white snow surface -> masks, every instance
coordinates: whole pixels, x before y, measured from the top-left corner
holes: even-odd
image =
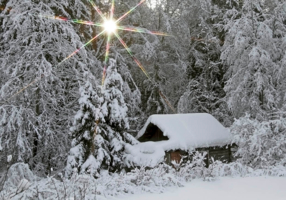
[[[184,150],[188,150],[201,147],[222,146],[231,143],[231,135],[226,128],[211,115],[206,113],[194,113],[190,114],[181,114],[159,115],[154,115],[150,116],[142,129],[138,132],[137,138],[141,137],[145,132],[150,122],[160,128],[164,135],[170,139],[167,141],[165,141],[160,144],[156,142],[156,145],[160,145],[165,151],[170,150],[180,149]]]
[[[188,200],[192,199],[199,200],[205,200],[209,199],[216,200],[278,200],[286,200],[286,192],[285,188],[286,182],[286,177],[245,177],[243,178],[239,177],[231,178],[227,177],[223,177],[218,180],[208,182],[200,180],[194,180],[183,187],[179,188],[175,187],[170,188],[169,191],[161,194],[140,194],[130,195],[118,198],[109,198],[109,200],[165,200],[175,200],[173,199]]]
[[[24,199],[30,200],[37,199],[43,199],[52,200],[57,199],[66,200],[70,199],[103,200],[137,200],[146,199],[151,200],[170,199],[180,198],[180,200],[203,199],[224,200],[229,199],[240,200],[244,199],[259,200],[280,200],[285,199],[286,193],[285,187],[286,183],[286,170],[285,166],[273,166],[269,168],[255,170],[238,162],[227,164],[219,162],[215,162],[208,168],[204,168],[202,164],[203,156],[188,165],[181,167],[179,171],[168,165],[159,165],[155,168],[148,170],[141,168],[136,168],[130,172],[117,174],[119,173],[110,174],[106,171],[102,171],[98,179],[88,175],[78,175],[75,170],[70,179],[65,179],[60,173],[56,179],[54,175],[43,178],[38,177],[30,171],[27,164],[22,163],[18,163],[11,166],[8,172],[7,180],[4,186],[4,191],[0,191],[0,197],[13,200]]]
[[[159,144],[163,143],[161,142],[144,142],[133,146],[128,144],[125,146],[125,150],[127,154],[126,158],[126,162],[128,163],[132,163],[131,165],[135,164],[137,166],[145,166],[154,167],[164,160],[165,152],[161,146]]]

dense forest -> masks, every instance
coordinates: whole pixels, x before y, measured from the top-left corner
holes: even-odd
[[[241,148],[238,152],[245,163],[260,167],[265,162],[272,164],[282,160],[286,163],[285,153],[286,149],[285,136],[286,120],[284,120],[286,95],[286,4],[284,0],[153,0],[148,0],[123,19],[119,24],[135,28],[166,33],[168,37],[140,32],[117,31],[134,56],[130,56],[117,38],[111,40],[109,60],[105,63],[106,45],[107,37],[103,35],[94,40],[75,55],[67,59],[70,54],[101,32],[100,27],[40,16],[57,16],[70,19],[78,19],[96,22],[102,21],[91,2],[94,2],[105,15],[109,14],[111,1],[103,0],[24,0],[0,0],[0,162],[0,171],[5,169],[13,163],[24,162],[39,176],[57,173],[65,169],[66,177],[70,177],[75,167],[81,173],[87,172],[98,178],[100,169],[107,169],[111,172],[119,171],[125,167],[124,161],[125,157],[124,145],[138,143],[129,130],[138,131],[151,114],[194,113],[210,113],[234,134],[235,141]],[[116,19],[138,4],[140,0],[116,0],[114,18]],[[135,56],[146,69],[148,78],[134,61]],[[102,76],[106,64],[106,77],[102,85]],[[275,148],[280,150],[274,154],[268,153]],[[8,162],[7,157],[11,156]]]

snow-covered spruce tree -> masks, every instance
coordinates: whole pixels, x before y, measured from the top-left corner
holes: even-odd
[[[162,88],[159,83],[163,83],[167,80],[166,79],[162,74],[159,66],[155,66],[153,78],[154,82],[149,80],[144,81],[145,87],[144,97],[143,102],[145,102],[146,110],[147,115],[158,114],[162,114],[171,113],[173,112],[168,106],[164,98],[160,94],[162,90]]]
[[[106,73],[106,77],[104,82],[103,89],[104,102],[102,106],[102,111],[104,114],[106,123],[115,128],[119,130],[129,129],[129,124],[127,116],[127,108],[122,92],[123,81],[121,76],[117,71],[116,65],[116,61],[115,60],[111,58],[109,61],[110,65],[109,65]]]
[[[148,98],[152,101],[151,99],[158,94],[158,90],[162,91],[174,108],[177,103],[184,90],[182,86],[185,84],[184,75],[184,70],[186,69],[187,63],[186,55],[188,51],[189,33],[186,29],[185,19],[178,13],[190,2],[174,1],[168,0],[163,2],[158,3],[152,18],[152,26],[149,25],[151,30],[159,30],[175,37],[167,37],[157,36],[155,42],[153,41],[155,53],[150,52],[153,58],[153,60],[149,70],[159,87],[154,87],[152,95]],[[161,107],[160,113],[174,113],[168,108],[166,110],[156,98],[154,103],[159,103],[157,108]],[[156,80],[156,76],[159,76],[160,80]],[[149,46],[153,43],[149,42]]]
[[[281,64],[281,59],[285,53],[280,46],[284,43],[282,38],[286,35],[280,30],[285,30],[285,24],[283,25],[285,18],[285,10],[282,12],[283,3],[276,1],[272,1],[254,0],[256,1],[245,0],[240,7],[228,10],[225,15],[225,23],[226,36],[222,51],[221,58],[225,65],[229,67],[225,77],[227,81],[225,87],[227,103],[233,112],[234,116],[238,118],[248,111],[251,116],[259,119],[263,119],[265,115],[269,110],[278,109],[281,102],[281,97],[284,97],[285,91],[280,91],[281,85],[285,85],[285,73]]]
[[[78,88],[78,82],[74,80],[79,78],[81,71],[96,59],[86,51],[82,50],[79,55],[66,61],[64,65],[57,66],[58,63],[83,44],[80,39],[74,28],[70,23],[37,17],[38,13],[50,15],[61,13],[65,16],[70,17],[65,8],[69,7],[69,3],[63,0],[50,2],[30,0],[26,1],[8,0],[2,4],[5,9],[0,13],[1,23],[0,33],[1,35],[0,46],[1,50],[0,63],[0,71],[1,75],[6,76],[5,81],[1,80],[0,91],[0,100],[2,104],[0,106],[0,139],[3,149],[7,150],[6,154],[12,154],[15,161],[23,161],[28,163],[36,171],[42,174],[49,172],[51,168],[58,170],[65,163],[67,149],[70,146],[68,138],[68,129],[70,122],[70,115],[74,113],[75,101]],[[14,95],[23,88],[27,88],[20,93]]]
[[[131,130],[138,130],[142,125],[145,121],[143,122],[144,119],[142,118],[143,112],[140,106],[141,104],[141,93],[129,69],[128,68],[127,64],[125,63],[125,59],[118,51],[117,53],[115,49],[113,49],[118,65],[118,73],[122,74],[123,83],[122,87],[122,91],[126,105],[128,108],[128,113],[127,111],[129,121],[129,125]]]
[[[80,100],[79,98],[80,109],[77,113],[74,118],[73,126],[71,128],[71,135],[73,139],[72,142],[72,147],[70,151],[70,154],[68,158],[66,170],[66,174],[69,176],[71,175],[74,168],[76,168],[81,171],[82,166],[88,158],[89,160],[93,159],[94,163],[91,164],[96,165],[100,165],[95,159],[91,151],[93,147],[93,141],[99,139],[100,135],[99,136],[100,129],[98,126],[99,121],[104,121],[100,108],[102,103],[103,99],[99,97],[96,90],[94,90],[92,85],[88,80],[84,85],[80,87]],[[95,166],[90,169],[97,168],[100,166]],[[95,171],[91,171],[91,173],[95,173]],[[96,135],[96,138],[93,137]]]
[[[108,167],[110,171],[119,170],[126,166],[124,161],[125,159],[125,151],[124,153],[126,143],[132,144],[136,144],[138,142],[135,138],[125,131],[125,130],[129,129],[128,109],[122,92],[123,88],[123,81],[121,75],[118,73],[117,68],[118,64],[117,64],[116,60],[111,58],[109,66],[107,70],[107,75],[104,84],[103,93],[104,101],[102,105],[102,112],[104,116],[105,122],[101,125],[103,130],[103,138],[109,142],[109,150],[111,159],[110,163]]]
[[[177,101],[182,92],[180,88],[183,75],[181,68],[184,65],[179,53],[184,52],[178,42],[177,37],[167,37],[141,33],[123,32],[122,37],[129,46],[133,53],[138,58],[157,85],[148,79],[124,49],[120,50],[120,54],[124,55],[125,61],[136,84],[141,92],[141,109],[145,111],[146,116],[156,113],[172,113],[169,108],[159,94],[161,90],[173,105]],[[176,13],[177,9],[172,10],[172,6],[177,7],[176,2],[168,1],[167,5],[158,6],[157,8],[152,9],[145,4],[139,7],[122,22],[128,26],[141,27],[150,30],[154,30],[164,32],[172,35],[171,24],[171,15]],[[119,5],[124,10],[127,3]],[[129,0],[130,5],[134,5],[135,1]],[[169,77],[167,79],[163,77]]]
[[[73,140],[67,163],[66,172],[66,176],[70,177],[75,169],[77,169],[79,173],[88,173],[98,178],[101,168],[112,172],[119,170],[125,167],[124,160],[124,151],[126,142],[134,145],[137,141],[133,137],[124,131],[129,128],[127,109],[122,92],[123,81],[120,74],[117,72],[115,60],[110,58],[110,64],[108,67],[105,81],[102,89],[94,90],[91,83],[87,82],[80,90],[81,94],[79,101],[80,105],[80,109],[76,114],[73,126],[71,129]]]
[[[217,24],[220,20],[219,15],[219,10],[209,1],[193,1],[191,5],[188,9],[191,12],[183,12],[186,18],[183,22],[190,28],[190,38],[188,56],[189,63],[186,70],[185,77],[187,85],[182,96],[179,99],[177,108],[179,113],[202,112],[206,112],[213,115],[226,126],[230,126],[231,122],[227,106],[223,99],[226,93],[223,91],[224,83],[223,77],[224,73],[224,68],[220,61],[221,39],[220,35],[222,31],[217,28]]]

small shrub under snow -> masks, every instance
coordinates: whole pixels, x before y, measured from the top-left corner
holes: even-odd
[[[195,179],[202,179],[206,181],[215,181],[218,177],[257,176],[286,176],[286,167],[282,165],[260,169],[254,169],[239,162],[235,162],[227,164],[215,160],[208,168],[205,168],[204,158],[205,154],[197,152],[193,154],[193,161],[184,163],[175,163],[171,166],[165,164],[161,164],[152,169],[147,169],[144,167],[137,168],[127,173],[123,172],[119,173],[110,173],[107,171],[101,171],[99,179],[96,179],[89,175],[78,175],[76,170],[69,180],[60,175],[59,178],[49,177],[40,179],[33,175],[26,164],[19,163],[12,165],[8,172],[9,176],[5,184],[5,189],[0,194],[0,200],[5,199],[26,199],[28,200],[39,199],[51,200],[58,199],[64,200],[69,199],[90,199],[104,200],[116,196],[121,196],[125,194],[152,193],[161,193],[166,191],[171,187],[184,187],[185,184]]]

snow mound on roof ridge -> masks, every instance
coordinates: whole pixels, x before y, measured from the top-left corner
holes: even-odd
[[[222,146],[231,143],[231,135],[226,128],[221,125],[213,116],[207,113],[192,113],[190,114],[183,114],[161,115],[154,115],[150,116],[142,129],[138,132],[137,138],[141,137],[145,132],[149,124],[151,123],[155,125],[163,131],[163,135],[168,137],[170,141],[165,141],[166,145],[163,145],[165,150],[176,149],[184,149],[184,150],[202,147],[218,146]],[[168,148],[168,144],[171,146]]]

